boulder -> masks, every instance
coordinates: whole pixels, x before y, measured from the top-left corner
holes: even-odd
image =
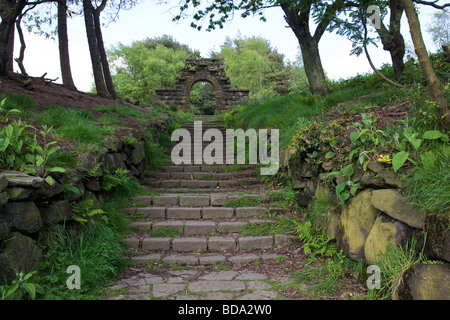
[[[0,192],[0,207],[4,205],[8,202],[9,198],[8,192],[4,191],[6,192]]]
[[[111,136],[106,136],[102,141],[102,146],[108,150],[108,152],[117,152],[122,149],[122,141],[117,137],[113,135]]]
[[[427,220],[428,228],[428,232],[425,247],[425,252],[426,256],[430,259],[437,259],[446,261],[450,263],[450,218],[448,215],[444,216],[431,215]]]
[[[450,266],[443,264],[419,264],[411,270],[407,272],[407,274],[404,279],[405,284],[401,291],[400,298],[404,298],[416,300],[450,300]]]
[[[100,182],[96,179],[95,179],[91,178],[93,179],[88,179],[88,180],[84,182],[84,185],[87,190],[96,192],[101,191],[101,187]]]
[[[7,282],[10,282],[17,277],[15,271],[27,273],[33,271],[37,271],[42,254],[40,250],[33,239],[18,232],[13,232],[8,237],[8,241],[5,241],[4,251],[0,255],[0,272],[3,281],[3,274],[6,278]]]
[[[315,194],[315,197],[329,201],[331,203],[337,203],[340,201],[339,200],[336,194],[336,188],[325,181],[319,180],[317,186]]]
[[[412,227],[417,228],[423,228],[424,226],[425,213],[417,206],[408,203],[408,199],[402,194],[398,191],[394,189],[381,189],[372,191],[371,205],[376,208],[382,211],[393,218],[401,221],[407,224]]]
[[[0,175],[0,192],[4,190],[7,187],[9,183],[7,177],[4,175]]]
[[[376,264],[379,260],[378,255],[386,252],[388,245],[393,244],[398,244],[402,242],[405,236],[405,229],[404,225],[400,222],[396,220],[391,219],[384,215],[385,214],[380,213],[375,222],[366,240],[364,247],[364,253],[367,264]]]
[[[377,174],[384,182],[387,186],[399,188],[403,188],[404,183],[400,179],[398,175],[398,174],[393,171],[386,168],[381,162],[377,161],[369,161],[367,165],[367,168],[371,171]]]
[[[33,197],[35,197],[35,199],[46,199],[51,198],[55,196],[64,192],[64,187],[59,182],[55,181],[53,185],[44,184],[37,190],[33,193]]]
[[[332,238],[336,238],[339,224],[340,215],[333,210],[328,213],[328,217],[326,233],[327,236]]]
[[[39,211],[37,207],[34,202],[29,201],[27,202],[9,202],[5,205],[3,214],[0,214],[0,218],[4,219],[9,223],[12,230],[22,231],[28,233],[34,233],[40,230],[43,226],[43,222]]]
[[[371,199],[372,195],[371,191],[365,190],[356,195],[344,208],[339,221],[336,238],[338,250],[343,250],[345,254],[358,261],[364,259],[364,245],[367,237],[378,215],[379,210],[371,206]]]
[[[362,177],[361,180],[361,186],[365,188],[374,188],[378,189],[381,188],[385,188],[386,186],[382,178],[375,174],[371,172],[365,172]]]
[[[0,240],[4,239],[10,232],[9,224],[6,220],[2,219],[0,219]]]
[[[73,214],[71,203],[69,201],[63,200],[65,201],[58,201],[49,205],[48,206],[41,209],[43,213],[44,220],[47,222],[52,223],[59,223],[72,218]]]
[[[145,148],[144,143],[143,141],[139,141],[134,147],[131,152],[131,156],[130,159],[132,164],[135,165],[139,164],[140,163],[144,160],[145,156]]]
[[[97,157],[89,153],[83,153],[85,154],[80,154],[78,157],[78,167],[83,171],[89,172],[91,174],[95,176],[100,176],[103,174],[102,167],[99,163],[102,163],[102,160]]]
[[[7,188],[6,190],[8,194],[9,201],[15,201],[27,199],[33,191],[33,189],[30,189],[18,187],[10,187],[12,188]]]
[[[41,187],[44,183],[44,179],[40,178],[41,177],[32,176],[16,171],[2,171],[4,172],[0,172],[0,180],[3,175],[8,181],[8,186],[11,187],[37,188]]]

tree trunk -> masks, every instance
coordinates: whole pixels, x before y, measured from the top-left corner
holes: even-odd
[[[8,73],[13,71],[13,49],[13,43],[11,43],[11,39],[14,39],[14,35],[15,19],[11,21],[2,20],[0,24],[0,76],[4,76],[8,75]]]
[[[14,50],[15,34],[14,30],[13,32],[10,32],[10,34],[7,45],[7,50],[9,58],[9,61],[7,65],[7,68],[9,72],[13,72],[14,58],[13,60]]]
[[[289,2],[284,2],[279,4],[285,13],[286,21],[293,31],[299,42],[301,50],[306,74],[311,92],[315,94],[325,95],[329,91],[320,57],[318,45],[321,36],[325,30],[327,24],[325,21],[321,22],[317,28],[314,36],[311,36],[309,25],[309,21],[310,9],[304,9],[301,10],[292,6]]]
[[[17,0],[15,1],[5,1],[4,4],[2,0],[2,8],[0,8],[0,20],[1,18],[0,27],[0,76],[4,76],[8,75],[8,73],[13,71],[13,58],[14,36],[15,22],[17,18],[21,13],[27,3],[27,0]]]
[[[98,48],[103,69],[103,73],[106,84],[107,89],[109,93],[113,99],[117,99],[118,96],[115,90],[110,70],[106,52],[104,45],[101,29],[100,16],[101,9],[94,10],[94,23],[95,29]]]
[[[95,84],[98,95],[105,98],[111,98],[107,90],[104,82],[102,69],[95,31],[93,10],[94,10],[90,0],[83,0],[83,6],[85,22],[88,43],[92,65]]]
[[[389,52],[391,56],[392,64],[396,78],[399,79],[401,76],[405,67],[404,64],[403,59],[405,52],[405,44],[404,39],[400,31],[400,24],[402,15],[404,9],[401,0],[389,0],[390,14],[390,20],[389,31],[381,21],[381,28],[376,30],[380,37],[383,45],[383,49]]]
[[[419,20],[412,0],[402,0],[403,6],[404,6],[410,29],[411,36],[414,44],[415,51],[418,57],[422,72],[426,79],[428,88],[432,99],[436,102],[437,106],[436,111],[442,125],[445,130],[450,130],[450,125],[449,106],[446,100],[443,89],[433,69],[431,61],[429,57],[422,37]]]
[[[58,34],[59,48],[60,66],[63,83],[64,87],[70,90],[77,91],[77,89],[74,83],[72,76],[70,62],[68,43],[67,24],[67,0],[58,0]]]

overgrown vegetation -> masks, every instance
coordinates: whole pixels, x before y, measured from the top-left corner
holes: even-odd
[[[272,179],[286,181],[288,177],[277,177],[289,174],[296,177],[299,163],[305,162],[320,173],[327,174],[327,182],[335,186],[337,202],[328,197],[314,198],[310,206],[299,213],[302,219],[295,221],[297,233],[302,241],[304,249],[315,262],[322,261],[322,267],[307,266],[299,275],[299,281],[311,281],[318,278],[316,291],[320,296],[327,290],[333,290],[333,283],[344,275],[350,266],[356,275],[365,281],[361,263],[352,263],[341,253],[336,251],[335,240],[325,235],[328,218],[361,189],[360,181],[355,174],[356,170],[366,171],[369,161],[380,162],[384,168],[397,173],[404,184],[403,191],[411,202],[417,204],[429,215],[434,214],[448,216],[450,169],[449,165],[450,147],[448,133],[443,129],[435,111],[436,105],[431,102],[417,64],[410,61],[406,64],[404,81],[409,81],[412,85],[402,88],[391,88],[372,74],[362,75],[329,84],[333,92],[323,97],[302,93],[270,98],[258,103],[237,107],[224,116],[227,126],[237,128],[279,128],[281,154],[287,155],[283,164],[289,163],[289,170]],[[381,259],[380,265],[382,270],[384,287],[379,290],[369,292],[366,298],[397,299],[400,277],[417,263],[426,261],[422,253],[418,252],[414,242],[406,245],[390,246]],[[432,58],[449,97],[449,73],[448,64],[441,64],[442,54],[435,54]],[[278,229],[276,225],[259,227],[249,224],[247,232],[270,232]],[[384,65],[382,72],[393,77],[393,69]]]

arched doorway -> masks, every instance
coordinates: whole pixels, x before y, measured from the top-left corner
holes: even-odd
[[[174,88],[160,88],[156,89],[156,96],[157,100],[166,104],[176,106],[179,110],[190,111],[190,96],[192,87],[198,82],[207,82],[213,86],[215,91],[215,111],[218,112],[229,110],[231,106],[236,104],[245,103],[248,99],[249,90],[232,88],[230,80],[226,75],[223,65],[218,59],[187,59],[185,65],[176,79]]]
[[[214,87],[210,82],[206,81],[197,81],[191,88],[189,98],[191,112],[195,114],[202,115],[214,115],[216,108],[216,91]]]

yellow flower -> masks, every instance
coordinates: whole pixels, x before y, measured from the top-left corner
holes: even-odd
[[[393,161],[392,160],[389,155],[384,155],[380,154],[378,159],[376,160],[383,163],[389,164]]]

